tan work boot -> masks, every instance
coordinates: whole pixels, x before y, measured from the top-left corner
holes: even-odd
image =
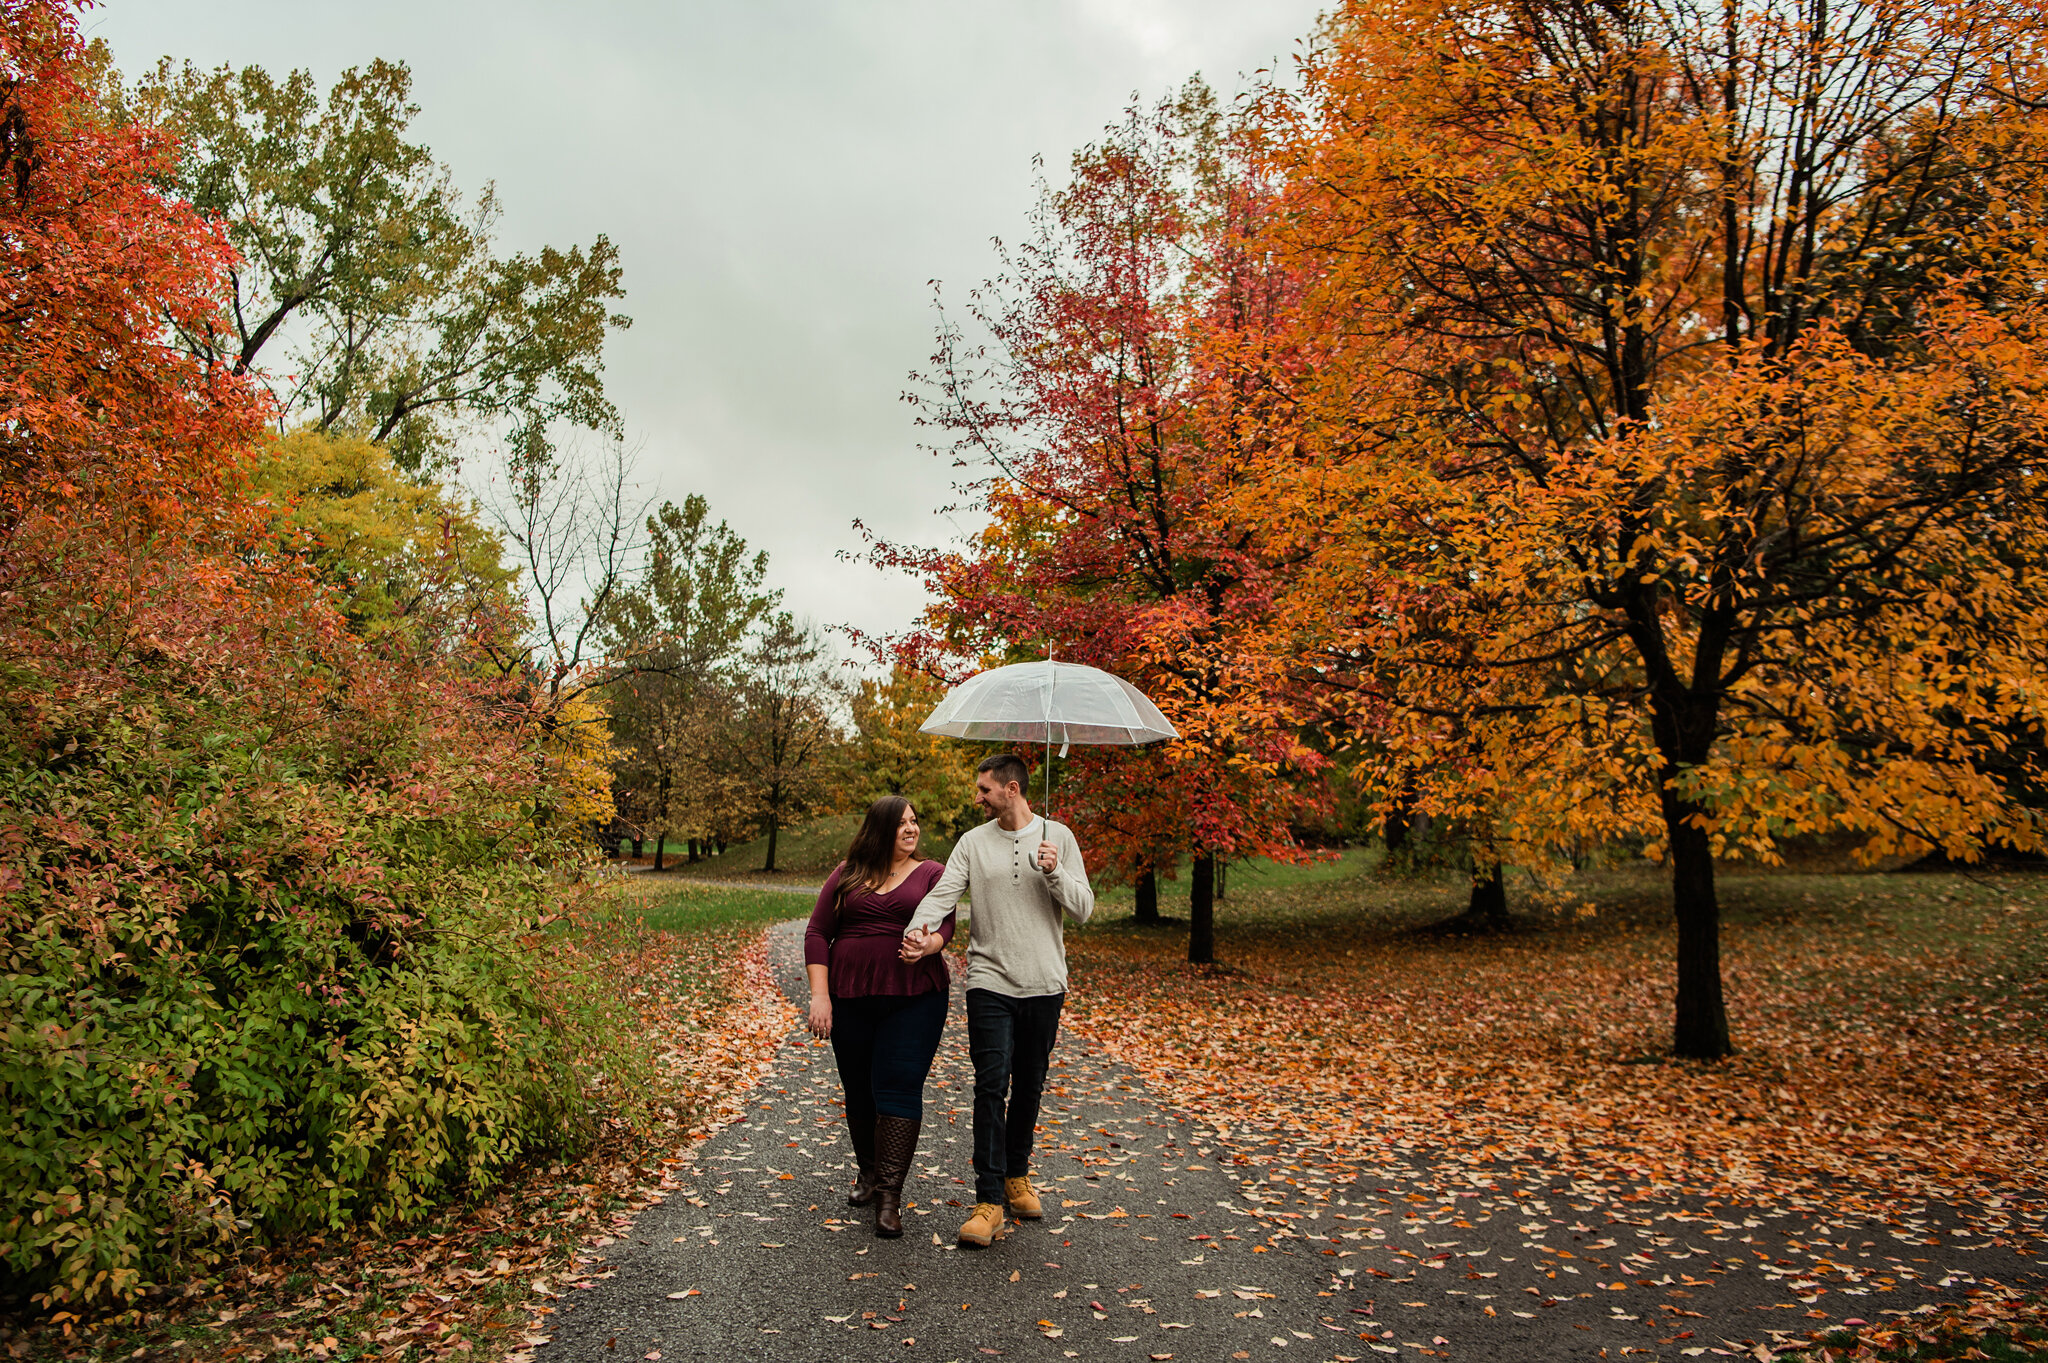
[[[1042,1218],[1043,1210],[1040,1198],[1030,1185],[1029,1177],[1005,1178],[1006,1198],[1010,1215],[1019,1220],[1036,1220]]]
[[[1005,1222],[1004,1209],[992,1202],[978,1202],[967,1222],[962,1225],[958,1233],[958,1239],[961,1244],[985,1248],[1002,1232]]]

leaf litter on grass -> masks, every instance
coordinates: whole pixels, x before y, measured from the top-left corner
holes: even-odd
[[[1188,966],[1179,941],[1140,931],[1082,931],[1069,940],[1076,973],[1069,1017],[1079,1032],[1213,1132],[1245,1169],[1247,1200],[1268,1203],[1273,1246],[1302,1238],[1279,1207],[1288,1197],[1319,1199],[1393,1171],[1437,1185],[1432,1205],[1389,1210],[1454,1234],[1477,1218],[1520,1218],[1541,1254],[1563,1186],[1577,1209],[1660,1206],[1657,1229],[1727,1254],[1764,1217],[1800,1212],[1809,1228],[1763,1271],[1806,1316],[1829,1289],[1861,1295],[1914,1279],[1931,1243],[2040,1253],[2048,1162],[2048,1038],[2038,1013],[2043,969],[2030,943],[2047,887],[2027,876],[1946,892],[1945,878],[1870,878],[1849,906],[1730,918],[1723,947],[1738,1055],[1716,1065],[1667,1060],[1671,934],[1649,914],[1479,938],[1412,934],[1413,918],[1277,911],[1271,894],[1218,947],[1223,969]],[[1652,1272],[1644,1259],[1600,1265],[1623,1292]],[[1987,1281],[1979,1303],[2018,1299]]]

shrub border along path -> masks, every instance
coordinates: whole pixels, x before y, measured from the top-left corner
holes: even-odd
[[[594,1148],[574,1161],[540,1164],[468,1205],[453,1204],[425,1225],[304,1238],[268,1249],[253,1248],[213,1274],[197,1276],[144,1298],[133,1311],[84,1320],[67,1312],[0,1320],[0,1356],[11,1359],[236,1361],[262,1359],[370,1360],[486,1359],[516,1352],[589,1257],[674,1185],[672,1171],[688,1148],[740,1115],[740,1104],[765,1071],[789,1019],[770,975],[758,923],[783,911],[783,897],[685,895],[665,905],[681,931],[651,932],[633,925],[637,914],[575,941],[631,1005],[624,1012],[670,1083],[654,1100],[664,1111],[654,1126],[639,1132],[607,1119]]]

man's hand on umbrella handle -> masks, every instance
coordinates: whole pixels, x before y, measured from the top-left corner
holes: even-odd
[[[1059,853],[1056,845],[1049,841],[1042,841],[1039,845],[1037,856],[1038,865],[1043,873],[1050,875],[1057,869]]]

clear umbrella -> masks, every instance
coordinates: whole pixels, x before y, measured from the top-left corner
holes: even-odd
[[[1045,743],[1047,802],[1050,806],[1051,746],[1057,740],[1064,757],[1070,744],[1135,746],[1180,736],[1146,695],[1124,680],[1094,667],[1046,659],[982,671],[950,691],[920,728],[924,733],[965,739]]]

